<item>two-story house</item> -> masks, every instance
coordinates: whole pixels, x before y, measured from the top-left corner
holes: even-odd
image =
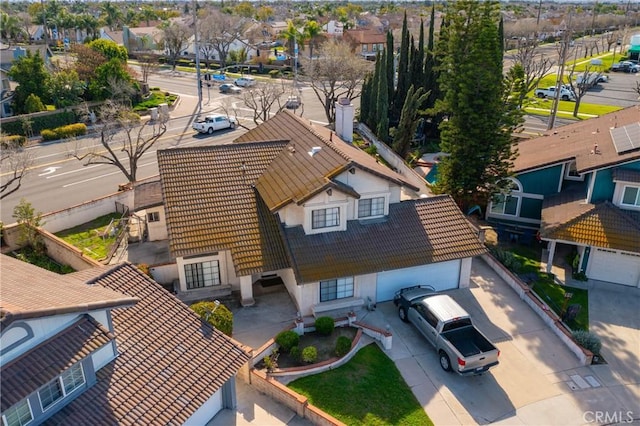
[[[185,305],[129,263],[60,275],[5,255],[0,255],[0,376],[2,424],[7,426],[48,423],[57,424],[205,424],[224,407],[235,407],[235,375],[249,359],[248,349],[205,323]]]
[[[344,30],[343,35],[344,39],[350,42],[356,54],[358,54],[368,60],[375,60],[378,53],[383,51],[386,45],[386,33],[380,29],[374,28],[359,28],[355,29]]]
[[[414,187],[400,175],[358,148],[343,141],[327,129],[315,126],[287,111],[283,111],[239,137],[233,144],[160,150],[158,160],[165,209],[159,217],[167,223],[171,255],[178,265],[180,295],[192,293],[204,298],[221,291],[240,290],[243,305],[253,304],[253,284],[264,280],[280,280],[286,287],[302,315],[315,315],[321,312],[352,309],[368,303],[391,300],[397,289],[426,283],[442,290],[468,286],[472,257],[486,252],[484,245],[452,199],[447,196],[419,198]]]
[[[520,142],[518,146],[519,155],[515,162],[511,193],[500,195],[487,209],[488,221],[499,222],[498,233],[521,232],[527,229],[539,230],[541,239],[548,241],[549,257],[548,268],[551,267],[557,244],[567,244],[575,247],[580,255],[580,268],[589,278],[632,286],[640,286],[640,108],[636,106],[559,128],[550,135]]]

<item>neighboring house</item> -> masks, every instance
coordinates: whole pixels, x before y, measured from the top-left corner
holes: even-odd
[[[384,50],[386,43],[386,34],[382,31],[377,29],[361,28],[359,29],[352,29],[344,30],[343,38],[351,43],[355,52],[356,53],[369,60],[375,60],[377,53]]]
[[[640,60],[640,34],[636,34],[630,37],[630,45],[628,51],[627,50],[628,59],[636,60]]]
[[[342,37],[344,30],[344,24],[341,22],[335,20],[331,20],[322,26],[323,31],[330,37]]]
[[[402,177],[363,151],[341,140],[332,131],[315,126],[287,111],[283,111],[243,135],[232,144],[226,145],[160,150],[158,156],[171,255],[178,265],[179,283],[176,289],[181,297],[203,298],[239,289],[243,306],[254,304],[253,285],[264,281],[283,282],[303,316],[337,310],[345,311],[365,304],[390,300],[399,288],[420,284],[429,284],[441,290],[468,286],[472,257],[486,252],[472,227],[449,196],[419,198],[414,187]]]
[[[256,48],[250,45],[248,39],[237,39],[229,44],[228,52],[238,51],[244,48],[247,54],[247,61],[251,60],[255,56],[257,56],[257,52]],[[205,46],[202,40],[199,41],[200,51],[200,59],[201,63],[208,61],[220,61],[220,56],[217,51],[212,46],[208,44]],[[189,40],[189,43],[186,49],[181,52],[181,55],[186,56],[191,56],[195,57],[195,39],[193,35]],[[206,58],[203,50],[202,49],[207,47],[211,47],[205,51],[212,53],[211,57]]]
[[[11,91],[10,82],[8,76],[8,72],[0,68],[0,118],[12,117],[13,113],[12,105],[13,101],[13,91]]]
[[[113,42],[121,46],[124,46],[124,32],[121,30],[111,30],[107,27],[100,28],[100,33],[99,38],[108,40]]]
[[[123,35],[123,44],[130,52],[137,51],[151,51],[162,50],[163,42],[162,43],[163,31],[157,26],[133,27],[124,26],[122,31]]]
[[[564,126],[555,130],[552,135],[523,141],[518,144],[519,155],[515,162],[512,190],[509,194],[499,195],[497,200],[491,203],[487,211],[487,220],[498,223],[498,234],[508,238],[526,234],[539,229],[540,237],[549,243],[549,256],[548,269],[550,269],[557,244],[568,244],[575,247],[580,255],[580,268],[589,278],[632,286],[640,286],[640,109],[636,106],[598,117]]]
[[[2,267],[0,294],[0,353],[1,417],[6,426],[47,423],[57,424],[206,424],[221,408],[235,406],[235,374],[250,359],[246,348],[202,321],[196,314],[131,264],[125,263],[116,266],[91,269],[67,275],[59,275],[10,257],[0,254]]]
[[[21,45],[17,46],[12,46],[6,49],[0,49],[0,68],[8,72],[11,67],[14,60],[26,55],[28,50],[33,56],[38,51],[43,60],[46,67],[51,67],[51,60],[53,55],[50,49],[44,45]]]

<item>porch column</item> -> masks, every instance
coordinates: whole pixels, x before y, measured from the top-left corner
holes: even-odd
[[[552,268],[553,264],[553,260],[555,252],[556,245],[556,241],[554,240],[550,240],[552,241],[548,241],[548,257],[547,261],[546,270],[547,273],[551,273]]]
[[[255,305],[255,301],[253,297],[253,292],[252,287],[253,281],[251,275],[247,276],[240,276],[240,288],[241,304],[243,307]]]

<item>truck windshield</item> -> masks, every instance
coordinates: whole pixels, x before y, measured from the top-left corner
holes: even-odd
[[[454,320],[445,324],[444,324],[442,332],[445,332],[453,330],[472,325],[471,319],[469,318],[462,318],[464,319]]]

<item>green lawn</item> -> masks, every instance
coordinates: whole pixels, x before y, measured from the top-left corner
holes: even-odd
[[[101,260],[107,257],[110,249],[116,240],[116,235],[108,231],[107,228],[111,222],[117,223],[122,215],[119,213],[113,213],[99,217],[87,223],[56,233],[55,235],[70,244],[81,250],[90,257],[97,260]]]
[[[535,249],[519,245],[515,245],[507,250],[512,252],[522,265],[518,273],[520,275],[536,274],[537,278],[534,282],[532,289],[541,299],[545,301],[554,312],[561,316],[564,307],[573,304],[579,304],[581,307],[580,311],[575,320],[568,321],[567,325],[573,330],[588,330],[589,321],[588,308],[588,291],[583,289],[567,286],[558,285],[551,276],[540,271],[540,249]],[[571,298],[566,304],[564,295],[569,293],[573,294]]]
[[[162,91],[163,90],[152,89],[149,98],[133,106],[133,111],[145,111],[150,108],[157,107],[161,104],[166,103],[169,107],[176,101],[177,95]]]
[[[434,425],[417,400],[392,361],[384,354],[376,344],[369,344],[363,348],[346,364],[333,370],[318,374],[301,378],[289,383],[288,387],[309,398],[309,402],[348,425],[380,425],[427,426]]]

